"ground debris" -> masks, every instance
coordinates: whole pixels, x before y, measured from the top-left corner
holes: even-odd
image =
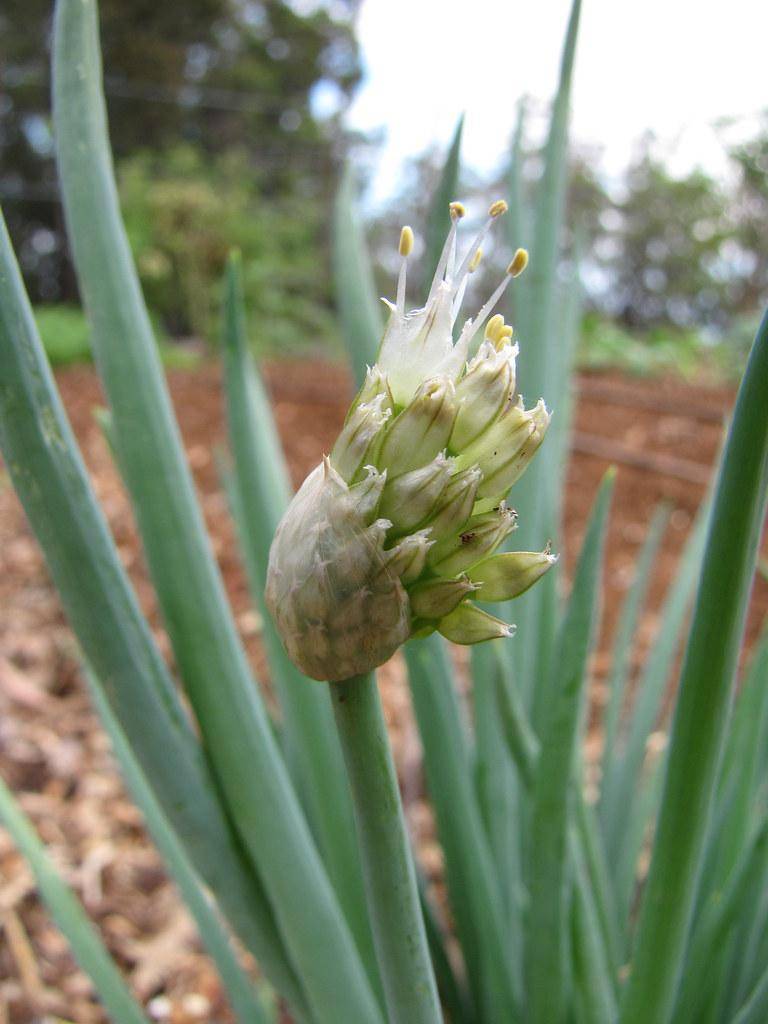
[[[19,796],[67,880],[74,886],[151,1019],[177,1024],[232,1021],[212,964],[202,951],[195,930],[144,831],[141,815],[128,799],[80,677],[76,650],[38,550],[11,487],[0,471],[0,773]],[[0,831],[0,1024],[66,1021],[100,1024],[107,1020],[94,1000],[88,980],[76,969],[66,944],[38,902],[29,872],[4,831]],[[576,430],[649,456],[673,457],[703,466],[711,465],[720,441],[718,417],[698,421],[685,419],[686,402],[728,412],[732,391],[635,381],[599,375],[599,386],[585,387],[577,409]],[[705,488],[633,465],[620,467],[609,538],[602,640],[594,659],[596,710],[600,704],[616,610],[631,580],[633,565],[655,505],[664,498],[675,507],[632,664],[639,664],[653,637],[660,599],[675,570],[677,558]],[[258,677],[265,681],[267,672],[259,640],[260,622],[250,600],[212,451],[225,440],[218,369],[214,365],[171,374],[172,391],[209,527],[239,627]],[[330,450],[348,404],[352,386],[344,371],[323,362],[268,368],[267,376],[295,484]],[[74,368],[58,374],[61,390],[117,546],[163,652],[169,653],[126,496],[91,410],[104,402],[92,369]],[[448,921],[442,882],[442,857],[421,776],[419,738],[413,722],[401,661],[396,658],[382,673],[382,688],[410,823],[438,905]],[[576,451],[569,468],[565,546],[554,537],[555,549],[564,549],[566,576],[571,569],[605,462],[599,455]],[[748,634],[752,641],[768,606],[768,584],[757,584]],[[621,386],[621,403],[601,402],[598,394],[613,385]],[[589,739],[590,752],[599,753],[600,733],[594,728]],[[632,391],[646,397],[632,406]]]

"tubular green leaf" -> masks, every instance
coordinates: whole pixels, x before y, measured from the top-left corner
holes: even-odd
[[[601,776],[604,783],[600,804],[600,814],[604,814],[603,794],[610,783],[606,781],[611,777],[616,754],[615,748],[629,674],[633,639],[644,602],[659,546],[669,518],[669,511],[663,505],[654,513],[645,541],[635,566],[635,575],[623,605],[616,631],[611,660],[611,669],[606,684],[608,700],[603,720],[603,746]]]
[[[447,232],[450,226],[449,203],[457,199],[458,195],[461,144],[465,115],[461,115],[457,122],[436,189],[429,207],[425,233],[425,254],[422,262],[423,272],[421,287],[425,294],[436,268]]]
[[[566,201],[568,130],[571,88],[581,7],[581,0],[573,0],[562,54],[558,87],[553,106],[547,142],[545,147],[543,175],[537,187],[533,233],[530,243],[531,262],[525,280],[525,304],[518,317],[521,335],[526,341],[520,352],[520,379],[525,381],[526,392],[533,396],[545,395],[554,408],[563,408],[565,404],[565,390],[569,385],[568,374],[558,373],[556,378],[559,386],[556,393],[552,392],[552,366],[561,366],[563,359],[562,339],[557,329],[558,291],[558,264]],[[519,204],[516,197],[512,195],[513,209]],[[516,191],[521,187],[515,182]]]
[[[109,146],[103,97],[95,0],[58,0],[54,39],[54,117],[63,200],[79,281],[91,323],[98,367],[111,405],[118,452],[143,539],[148,562],[179,669],[204,737],[205,745],[233,821],[269,895],[285,944],[303,982],[312,1011],[320,1018],[379,1022],[379,1011],[352,938],[319,857],[275,741],[234,624],[221,579],[206,536],[120,214]]]
[[[55,870],[32,825],[15,800],[4,782],[0,778],[0,818],[32,870],[41,896],[58,926],[68,940],[78,963],[91,979],[106,1009],[116,1024],[149,1024],[149,1020],[132,996],[114,962],[77,898]]]
[[[531,323],[525,325],[526,344],[520,354],[520,376],[531,396],[545,394],[549,380],[549,368],[560,342],[556,330],[556,308],[557,268],[566,197],[568,129],[571,86],[582,0],[573,0],[562,55],[558,88],[554,102],[544,157],[544,172],[537,191],[534,234],[530,246],[531,263],[527,273],[527,305],[531,312]]]
[[[732,685],[765,504],[768,469],[768,404],[764,398],[768,373],[768,312],[760,327],[741,384],[720,470],[691,630],[686,649],[674,719],[664,789],[649,873],[643,898],[637,942],[621,1014],[622,1024],[660,1024],[668,1021],[682,965],[682,957],[694,901],[718,767],[726,729]]]
[[[0,445],[9,473],[43,551],[66,613],[88,661],[105,686],[105,695],[151,780],[156,793],[200,873],[220,901],[225,914],[273,981],[300,1012],[304,1001],[274,921],[272,910],[251,867],[247,864],[220,805],[213,779],[130,587],[93,491],[50,373],[4,225],[0,217]]]
[[[236,469],[228,487],[252,593],[264,622],[263,635],[273,681],[283,713],[283,733],[287,761],[306,807],[328,872],[374,986],[380,988],[366,904],[348,785],[327,688],[305,678],[288,658],[266,607],[264,591],[271,540],[290,499],[291,488],[270,405],[248,345],[238,257],[229,260],[226,282],[224,328],[224,375],[229,434]]]
[[[459,1024],[476,1024],[469,998],[464,985],[458,978],[449,958],[446,946],[446,937],[440,924],[427,890],[427,883],[414,856],[421,909],[424,921],[430,953],[441,1002],[451,1021],[455,1021]]]
[[[471,650],[472,693],[475,734],[475,784],[490,851],[496,868],[497,882],[509,938],[509,969],[513,974],[516,991],[523,991],[522,965],[523,933],[519,897],[524,885],[519,825],[520,783],[507,748],[498,714],[496,694],[496,680],[500,673],[498,644],[480,644]]]
[[[513,680],[509,677],[509,673],[502,670],[501,664],[495,677],[496,685],[496,697],[501,726],[510,754],[527,789],[532,790],[534,785],[539,753],[539,743],[529,723]]]
[[[636,894],[639,867],[638,860],[648,836],[649,826],[657,813],[661,795],[665,754],[661,752],[639,782],[637,791],[633,798],[633,812],[629,819],[626,835],[622,837],[617,860],[609,863],[619,919],[626,923],[625,936],[625,957],[631,945],[629,928],[632,924],[631,911]]]
[[[545,444],[515,487],[514,504],[520,515],[516,546],[534,551],[560,532],[559,512],[564,464],[562,447],[567,437],[570,376],[565,370],[569,357],[558,327],[558,264],[566,197],[569,107],[581,5],[580,0],[573,0],[562,55],[559,78],[544,156],[544,170],[536,192],[534,223],[529,247],[532,261],[519,287],[513,288],[511,301],[516,304],[516,327],[524,340],[519,359],[519,377],[531,398],[543,396],[558,418],[554,437],[559,443]],[[552,678],[550,666],[558,618],[555,574],[548,575],[516,614],[519,635],[513,652],[519,678],[523,680],[532,709],[532,725],[540,730],[549,700],[548,683]],[[518,195],[512,195],[513,209],[519,205],[520,184],[514,184]],[[520,180],[518,151],[516,176]]]
[[[343,338],[358,386],[364,381],[367,365],[374,365],[383,329],[382,317],[378,307],[371,263],[359,219],[353,167],[349,162],[336,195],[333,229],[333,246],[336,302],[340,318]]]
[[[249,348],[242,285],[241,258],[234,252],[229,258],[226,272],[223,329],[224,380],[229,432],[240,488],[249,498],[248,514],[253,516],[253,549],[262,572],[268,558],[271,541],[280,519],[292,496],[292,491],[288,471],[267,395]]]
[[[576,1016],[578,1024],[613,1024],[616,1011],[616,1000],[614,991],[608,980],[612,974],[610,966],[606,959],[605,947],[597,914],[594,905],[586,896],[590,889],[589,874],[582,847],[575,833],[571,829],[569,841],[570,853],[574,869],[573,930],[574,985],[579,1009]]]
[[[618,970],[622,960],[621,937],[618,912],[611,883],[605,851],[596,816],[592,807],[587,804],[582,793],[578,792],[575,800],[576,836],[582,852],[588,883],[585,891],[593,894],[595,918],[598,924],[604,950],[607,976],[614,992],[618,990]]]
[[[575,896],[582,908],[577,914],[574,908],[574,957],[587,956],[591,962],[575,964],[575,970],[588,973],[598,999],[603,990],[613,992],[617,986],[616,970],[619,946],[618,919],[611,893],[604,852],[590,808],[586,805],[582,794],[577,791],[575,797],[575,825],[570,829],[569,849],[574,871],[574,881],[579,891]],[[527,795],[533,791],[541,747],[531,728],[505,662],[499,657],[499,670],[496,675],[496,696],[499,719],[510,755],[518,770]],[[599,938],[600,948],[594,952],[595,934]],[[585,870],[577,870],[579,863]]]
[[[603,781],[601,807],[606,847],[611,865],[618,865],[623,861],[625,844],[634,832],[628,823],[634,806],[634,795],[639,785],[646,754],[648,737],[657,725],[674,659],[680,647],[682,630],[688,613],[701,562],[710,508],[708,501],[699,511],[695,525],[685,547],[675,578],[665,599],[658,633],[637,685],[637,690],[631,714],[628,719],[628,734],[625,742],[616,745],[610,771]]]
[[[529,244],[530,226],[527,221],[528,205],[525,201],[525,194],[523,168],[526,108],[524,99],[519,102],[508,171],[508,215],[505,219],[507,241],[510,251]],[[526,288],[513,282],[509,294],[513,322],[527,322],[525,311],[521,308],[526,298]]]
[[[763,882],[768,862],[768,823],[764,820],[755,835],[743,842],[741,856],[723,888],[709,893],[692,934],[686,957],[686,966],[681,981],[673,1020],[698,1020],[708,998],[712,978],[716,978],[726,950],[729,936],[745,910],[745,898],[754,891],[755,883]]]
[[[572,790],[574,757],[580,727],[587,662],[596,625],[603,547],[614,474],[609,470],[598,493],[578,563],[558,645],[557,680],[551,687],[552,700],[542,736],[532,807],[529,882],[530,888],[529,932],[526,947],[526,971],[530,1019],[535,1024],[551,1024],[560,1020],[565,1010],[566,992],[564,937],[567,924],[568,886],[566,855],[569,820],[569,797]]]
[[[751,911],[738,929],[736,944],[732,958],[729,964],[731,985],[727,994],[725,1010],[730,1015],[734,1015],[748,999],[768,961],[765,938],[768,900],[768,891],[764,885],[760,890],[750,895]]]
[[[726,899],[752,839],[753,821],[764,816],[763,778],[757,767],[764,742],[766,695],[768,637],[764,636],[754,656],[740,693],[732,719],[709,827],[707,846],[695,907],[685,974],[680,988],[701,992],[709,1012],[716,1002],[723,1019],[731,1019],[745,993],[745,982],[753,968],[751,952],[760,945],[754,941],[764,925],[765,878],[768,873],[768,858],[763,857],[763,866],[740,897],[739,912],[722,943],[718,943],[707,961],[706,981],[698,974],[699,985],[692,986],[691,960],[705,924]]]
[[[146,777],[104,695],[103,687],[98,684],[90,671],[86,670],[92,698],[109,736],[113,751],[132,797],[143,814],[148,830],[197,925],[200,937],[216,966],[231,1004],[241,1024],[269,1024],[269,1017],[256,996],[255,987],[240,965],[220,918],[205,892],[200,880],[183,847],[154,795]]]
[[[760,768],[761,753],[765,748],[766,730],[768,726],[768,625],[765,625],[736,704],[723,762],[713,823],[717,822],[718,830],[712,829],[707,859],[710,870],[705,873],[703,884],[707,887],[721,888],[735,866],[744,838],[748,833],[762,779]]]
[[[518,998],[513,989],[506,953],[506,935],[493,863],[474,791],[466,733],[456,695],[451,663],[444,644],[436,635],[408,643],[405,648],[412,702],[423,745],[427,783],[437,819],[438,831],[445,856],[449,898],[466,963],[470,987],[478,1019],[514,1020]]]
[[[735,1017],[732,1024],[763,1024],[768,1016],[768,967],[766,967],[747,1000]]]
[[[441,1013],[419,900],[414,866],[386,727],[379,697],[375,672],[330,684],[332,703],[351,788],[370,916],[390,1021],[394,1024],[440,1024]]]

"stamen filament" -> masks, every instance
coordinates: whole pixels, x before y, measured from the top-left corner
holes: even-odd
[[[469,267],[477,252],[481,246],[492,226],[495,218],[489,216],[467,251],[463,260],[455,276],[455,281],[459,283],[468,272]]]
[[[456,275],[456,282],[461,283],[464,275],[469,272],[469,268],[488,232],[496,219],[506,213],[508,208],[507,203],[503,200],[497,200],[491,204],[488,213],[488,218],[468,250]]]
[[[464,299],[469,278],[467,274],[459,286],[453,301],[451,311],[452,320],[455,322]]]
[[[455,268],[457,248],[457,239],[456,232],[454,232],[453,237],[448,256],[445,273],[445,280],[451,281]]]
[[[459,340],[456,344],[468,346],[478,330],[482,327],[491,311],[503,294],[512,279],[512,274],[508,272],[473,320],[469,320],[462,330]]]
[[[398,278],[396,300],[396,309],[399,316],[404,316],[405,312],[406,283],[407,269],[407,256],[402,256]]]
[[[425,306],[429,306],[435,295],[440,284],[446,276],[446,271],[449,266],[452,274],[455,257],[456,236],[458,221],[465,216],[465,207],[459,202],[452,202],[448,205],[451,219],[451,227],[443,247],[433,279]]]

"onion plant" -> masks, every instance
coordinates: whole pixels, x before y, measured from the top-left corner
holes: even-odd
[[[402,268],[383,328],[349,173],[341,184],[333,217],[339,315],[359,389],[333,448],[293,497],[268,402],[249,351],[237,256],[228,263],[222,345],[231,457],[221,470],[263,633],[279,715],[272,721],[241,645],[207,537],[120,216],[103,105],[96,0],[57,0],[53,84],[55,136],[66,223],[108,408],[103,425],[132,503],[177,670],[172,677],[143,618],[95,497],[45,358],[7,232],[0,230],[0,449],[80,645],[85,674],[126,782],[217,967],[238,1021],[276,1020],[262,993],[267,982],[293,1021],[317,1024],[413,1024],[759,1022],[768,1019],[768,818],[763,780],[768,763],[768,634],[755,650],[733,707],[736,670],[768,485],[768,318],[762,322],[741,386],[711,496],[696,523],[666,601],[655,643],[629,701],[629,654],[665,522],[663,509],[653,520],[617,628],[597,801],[585,798],[582,746],[590,660],[599,616],[602,562],[613,477],[609,472],[598,491],[567,599],[548,540],[559,537],[573,352],[578,323],[578,281],[559,274],[570,88],[580,4],[574,1],[535,204],[522,208],[519,123],[511,158],[508,199],[495,201],[473,242],[464,245],[457,190],[461,133],[458,125],[427,224],[418,310],[408,306],[414,233],[404,226],[398,243]],[[376,683],[377,667],[401,649],[423,750],[425,781],[444,857],[445,905],[437,904],[409,838]],[[40,892],[114,1021],[147,1020],[73,893],[60,880],[12,794],[0,784],[0,816],[35,872]],[[453,331],[485,236],[507,212],[511,260],[500,286],[458,332]],[[666,682],[685,643],[667,749],[649,757],[649,737],[662,724]],[[470,644],[470,709],[461,700],[450,643]],[[241,950],[251,952],[263,977],[258,989],[242,965]],[[535,402],[526,410],[516,381]]]

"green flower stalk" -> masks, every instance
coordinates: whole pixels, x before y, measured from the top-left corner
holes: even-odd
[[[512,635],[515,628],[483,610],[469,600],[504,601],[523,593],[557,560],[549,551],[493,554],[516,526],[516,516],[504,499],[543,441],[551,417],[542,400],[527,410],[516,386],[517,345],[501,314],[489,316],[511,280],[526,268],[528,253],[518,249],[502,281],[475,317],[467,320],[454,341],[454,329],[469,278],[482,258],[481,246],[494,221],[507,211],[504,201],[492,203],[483,226],[461,259],[457,256],[457,228],[465,210],[460,203],[450,203],[451,226],[424,307],[406,312],[407,266],[415,238],[409,226],[402,229],[399,248],[401,263],[395,303],[384,300],[391,313],[375,362],[353,402],[331,454],[308,476],[280,522],[271,550],[266,598],[290,657],[306,675],[321,680],[341,680],[370,671],[388,659],[410,637],[438,631],[456,643],[469,644]]]

